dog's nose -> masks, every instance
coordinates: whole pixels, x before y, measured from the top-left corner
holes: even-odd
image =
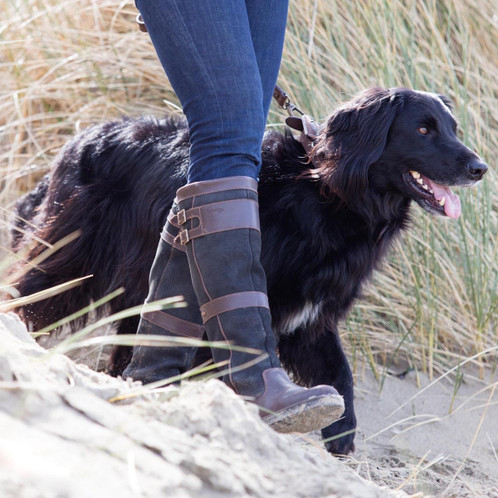
[[[469,175],[473,180],[480,180],[484,175],[487,172],[488,168],[487,164],[484,163],[477,160],[473,160],[467,164],[466,168]]]

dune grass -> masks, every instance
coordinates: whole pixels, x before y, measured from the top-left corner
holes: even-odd
[[[419,369],[435,377],[464,359],[477,354],[474,362],[481,368],[496,367],[496,354],[478,355],[497,343],[498,229],[498,181],[493,162],[497,145],[497,20],[493,0],[447,1],[369,1],[335,2],[304,0],[291,2],[285,51],[279,82],[301,109],[321,120],[337,105],[367,86],[404,86],[447,94],[454,102],[463,140],[487,160],[492,169],[478,188],[459,192],[464,210],[459,221],[436,219],[414,206],[413,215],[414,228],[397,244],[341,330],[355,366],[358,358],[366,359],[380,375],[396,364]],[[0,201],[3,233],[8,229],[8,213],[17,198],[47,172],[53,157],[71,135],[91,124],[122,115],[162,114],[179,110],[177,102],[146,35],[137,30],[134,21],[136,13],[133,3],[83,0],[4,0],[0,26],[0,65],[2,73],[0,92]],[[270,113],[269,126],[281,126],[284,112],[275,106]]]

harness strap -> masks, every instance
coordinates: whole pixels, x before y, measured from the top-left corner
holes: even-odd
[[[277,84],[274,89],[273,96],[277,102],[283,109],[287,111],[290,116],[295,116],[294,111],[298,112],[301,116],[305,114],[293,103],[291,101],[286,92]]]
[[[204,324],[212,318],[223,313],[237,309],[253,307],[269,308],[268,296],[265,293],[257,291],[247,291],[227,295],[217,298],[204,304],[200,308],[202,319]]]
[[[245,228],[260,231],[259,214],[258,204],[255,200],[249,199],[232,199],[208,204],[180,211],[177,216],[178,224],[183,225],[189,220],[197,219],[198,225],[192,228],[181,230],[175,239],[175,243],[186,244],[191,240],[210,234],[232,230]]]
[[[141,313],[141,317],[147,321],[156,325],[165,330],[177,335],[189,338],[195,338],[202,339],[205,331],[204,327],[195,323],[187,321],[161,311],[154,311],[154,312]]]
[[[276,85],[274,91],[273,96],[277,102],[283,109],[287,111],[289,115],[285,121],[288,126],[293,129],[302,132],[298,138],[298,139],[304,148],[309,158],[315,142],[317,138],[320,130],[320,125],[315,122],[313,118],[305,114],[291,102],[286,92],[278,85]],[[296,116],[295,112],[299,113],[301,116]]]
[[[318,137],[320,130],[320,125],[314,121],[309,115],[304,115],[300,117],[296,116],[288,116],[285,121],[288,126],[293,129],[301,132],[298,138],[299,141],[303,146],[309,158],[310,156],[315,142]]]

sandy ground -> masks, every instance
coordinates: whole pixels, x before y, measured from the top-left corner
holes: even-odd
[[[496,379],[475,380],[469,372],[455,395],[453,381],[443,379],[432,385],[422,376],[417,380],[426,390],[421,392],[412,373],[404,377],[386,376],[382,390],[368,369],[358,375],[356,403],[359,422],[356,454],[342,461],[327,454],[322,448],[317,434],[303,437],[277,434],[260,421],[255,407],[242,401],[218,381],[188,383],[180,389],[173,388],[112,403],[107,400],[137,388],[131,384],[96,372],[61,355],[47,352],[34,342],[15,315],[0,315],[0,496],[13,497],[163,496],[176,497],[260,496],[265,497],[355,497],[406,496],[404,491],[419,496],[498,497],[498,397],[495,393]],[[89,363],[97,362],[98,356],[85,355]]]
[[[370,372],[366,372],[357,382],[356,403],[359,425],[353,466],[360,474],[380,484],[400,486],[409,493],[420,491],[430,495],[460,497],[498,497],[498,408],[497,375],[493,378],[490,373],[484,380],[478,380],[470,370],[463,375],[463,382],[455,393],[455,382],[447,377],[431,383],[425,376],[419,374],[418,383],[414,372],[401,379],[394,376],[386,376],[382,390],[379,394],[379,384]]]

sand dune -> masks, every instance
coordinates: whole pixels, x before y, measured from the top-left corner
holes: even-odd
[[[243,402],[219,381],[193,382],[180,389],[172,388],[125,402],[109,403],[108,399],[131,392],[133,385],[95,372],[61,355],[47,352],[32,340],[22,323],[13,315],[0,315],[0,495],[4,497],[144,497],[325,497],[369,497],[406,496],[404,492],[394,492],[364,480],[345,464],[324,452],[319,445],[307,444],[298,437],[277,434],[260,421],[255,407]]]

